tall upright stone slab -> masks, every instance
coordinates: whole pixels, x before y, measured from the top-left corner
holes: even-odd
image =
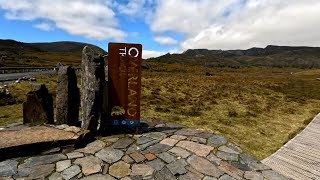
[[[52,97],[48,92],[48,90],[44,84],[40,84],[42,85],[37,85],[33,90],[27,93],[27,97],[25,102],[23,104],[23,123],[26,124],[38,125],[46,123],[47,124],[52,124],[54,123],[53,112],[53,101]]]
[[[103,91],[105,80],[104,63],[104,59],[103,55],[91,48],[87,46],[83,48],[82,57],[82,67],[81,82],[82,80],[81,86],[82,94],[81,98],[82,116],[82,128],[87,129],[93,131],[97,130],[98,123],[101,118],[102,107],[103,97]]]
[[[79,125],[79,112],[80,98],[79,89],[77,86],[77,79],[75,71],[71,66],[62,66],[61,68],[60,66],[58,73],[57,82],[56,107],[56,124],[66,124],[70,125],[75,126]]]

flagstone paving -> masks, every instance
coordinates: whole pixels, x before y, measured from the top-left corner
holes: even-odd
[[[183,180],[193,180],[202,179],[206,180],[243,179],[287,179],[256,160],[251,156],[246,154],[238,147],[230,143],[222,136],[194,129],[186,128],[173,124],[164,124],[163,121],[160,125],[155,123],[145,124],[137,135],[133,134],[114,135],[102,137],[88,144],[83,148],[70,151],[51,151],[52,154],[10,159],[0,162],[0,180],[22,179],[42,179],[57,180],[61,179],[72,180],[78,179],[85,180],[113,180],[117,179],[126,180],[138,180],[143,179],[166,180],[176,179]]]

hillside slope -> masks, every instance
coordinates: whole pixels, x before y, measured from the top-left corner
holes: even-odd
[[[87,45],[97,50],[102,54],[106,54],[106,51],[95,45],[78,42],[62,41],[58,42],[42,43],[25,43],[12,40],[0,40],[0,67],[3,66],[52,66],[58,63],[74,65],[79,65],[81,62],[81,54],[83,47]]]
[[[172,63],[194,65],[200,65],[216,67],[229,67],[236,68],[250,66],[259,66],[282,67],[309,68],[320,68],[320,47],[307,47],[301,46],[297,47],[283,46],[276,46],[270,45],[265,48],[252,48],[245,50],[219,50],[197,49],[190,49],[186,51],[181,54],[168,54],[155,58],[151,58],[147,61],[168,63]]]
[[[102,49],[94,45],[79,42],[61,41],[60,42],[42,43],[30,43],[31,46],[41,50],[41,51],[48,52],[81,52],[84,46],[88,45],[93,48],[102,53],[107,53]]]

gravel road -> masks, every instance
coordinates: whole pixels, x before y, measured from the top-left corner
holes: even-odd
[[[14,80],[24,77],[32,77],[37,75],[46,74],[54,74],[57,72],[53,70],[49,70],[51,71],[43,71],[33,72],[17,73],[4,74],[0,74],[0,81],[5,81]]]

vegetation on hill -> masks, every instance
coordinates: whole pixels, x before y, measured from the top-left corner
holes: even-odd
[[[53,66],[58,63],[61,63],[65,65],[73,65],[78,66],[81,62],[81,53],[84,46],[88,45],[100,52],[102,54],[107,54],[104,50],[94,45],[76,42],[69,42],[65,41],[48,43],[25,43],[19,42],[12,40],[0,40],[0,67],[3,66],[11,67],[20,66]]]
[[[320,68],[320,48],[316,47],[300,47],[278,46],[268,46],[265,48],[253,48],[246,50],[216,50],[198,49],[188,50],[181,54],[168,54],[155,58],[151,58],[147,61],[154,62],[159,62],[172,64],[173,63],[191,65],[200,65],[210,67],[226,67],[235,68],[255,66],[280,67],[279,68],[289,67],[292,68]]]
[[[81,50],[85,47],[84,46],[88,45],[95,49],[96,50],[104,54],[106,53],[104,50],[99,47],[92,45],[84,43],[77,42],[61,41],[60,42],[42,43],[30,43],[31,46],[39,49],[44,52],[74,52],[78,53],[83,51]]]

